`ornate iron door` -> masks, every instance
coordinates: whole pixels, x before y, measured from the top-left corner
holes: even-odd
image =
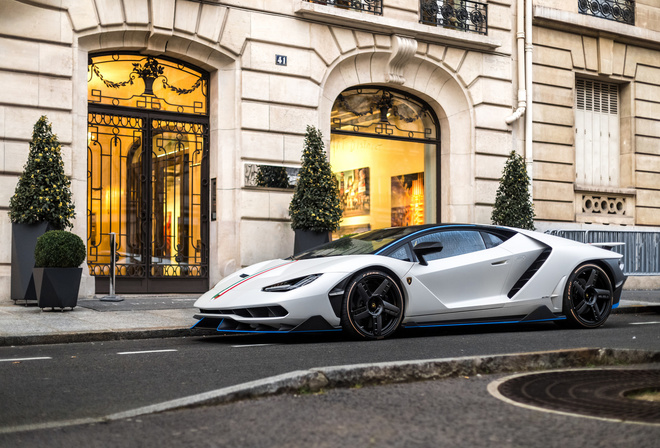
[[[208,289],[209,228],[208,175],[208,122],[205,118],[187,117],[151,112],[139,113],[130,111],[123,114],[90,107],[88,131],[88,263],[91,275],[97,276],[97,293],[103,293],[109,289],[110,259],[110,233],[115,232],[117,242],[116,265],[116,292],[121,293],[160,292],[202,292]]]

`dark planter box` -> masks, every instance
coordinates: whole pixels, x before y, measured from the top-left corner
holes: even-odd
[[[317,232],[295,229],[294,251],[294,255],[298,254],[307,250],[326,243],[330,241],[330,232]]]
[[[12,230],[11,274],[11,286],[10,297],[15,302],[20,300],[29,301],[33,301],[37,300],[37,296],[33,278],[33,270],[35,262],[34,254],[37,238],[45,233],[50,228],[47,222],[35,224],[12,223]]]
[[[38,306],[41,308],[74,308],[77,304],[79,290],[82,273],[82,268],[34,268],[34,280],[37,296]]]

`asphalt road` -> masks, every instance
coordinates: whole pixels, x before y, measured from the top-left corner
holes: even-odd
[[[497,399],[487,392],[488,385],[503,375],[486,375],[475,377],[348,389],[331,390],[318,394],[276,396],[226,405],[170,412],[108,423],[35,431],[19,434],[0,435],[0,447],[32,447],[66,448],[73,447],[161,448],[166,447],[260,447],[268,448],[291,447],[385,447],[530,448],[560,447],[564,448],[613,447],[657,448],[660,437],[660,426],[621,423],[555,414],[513,406]]]
[[[338,334],[309,336],[291,335],[191,338],[0,348],[0,431],[17,426],[93,418],[296,370],[335,365],[524,352],[586,347],[631,348],[660,351],[660,314],[614,314],[604,327],[594,330],[564,330],[550,324],[468,327],[434,330],[407,330],[395,339],[372,342],[347,342]],[[8,440],[24,440],[49,431],[31,431],[32,435],[0,434],[0,446],[16,446],[3,444]],[[61,430],[63,434],[84,433],[86,425]],[[275,397],[264,401],[290,400],[294,398]],[[185,424],[177,425],[180,434],[187,432]],[[285,407],[276,412],[286,415],[291,411]],[[347,392],[331,391],[328,396],[342,395]],[[249,407],[253,405],[237,403],[229,407]],[[186,417],[201,411],[181,411]],[[213,410],[222,414],[227,407],[221,406]],[[367,414],[371,408],[367,399],[364,403]],[[131,425],[122,422],[109,425]],[[97,430],[106,425],[93,425]],[[151,421],[152,416],[139,419]],[[362,423],[368,428],[368,419]]]

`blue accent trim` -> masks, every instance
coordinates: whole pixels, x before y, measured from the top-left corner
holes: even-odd
[[[487,322],[473,322],[461,323],[439,324],[420,325],[410,326],[405,326],[403,327],[409,329],[418,328],[448,327],[459,326],[471,326],[484,325],[507,324],[529,323],[540,322],[566,320],[566,316],[561,316],[555,318],[532,320],[515,320],[509,321]]]
[[[342,329],[318,330],[291,331],[269,331],[247,330],[222,330],[218,329],[217,331],[221,333],[238,333],[273,334],[291,334],[314,333],[329,332],[333,332],[342,331]]]
[[[612,310],[617,309],[619,307],[620,303],[621,302],[617,303],[612,306]]]
[[[191,327],[190,326],[191,331],[193,329],[205,319],[203,318],[202,318]]]

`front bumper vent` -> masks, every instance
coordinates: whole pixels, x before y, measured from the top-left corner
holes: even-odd
[[[281,317],[287,316],[288,312],[284,307],[277,305],[272,306],[256,307],[217,310],[204,309],[200,308],[200,312],[204,314],[231,315],[247,318],[258,318]]]
[[[312,316],[298,325],[279,324],[273,325],[269,325],[261,323],[249,323],[239,322],[230,317],[212,317],[197,315],[193,317],[200,320],[192,327],[198,329],[214,329],[221,333],[278,333],[299,332],[303,333],[314,332],[341,331],[341,328],[336,328],[329,324],[323,317],[318,315]]]

